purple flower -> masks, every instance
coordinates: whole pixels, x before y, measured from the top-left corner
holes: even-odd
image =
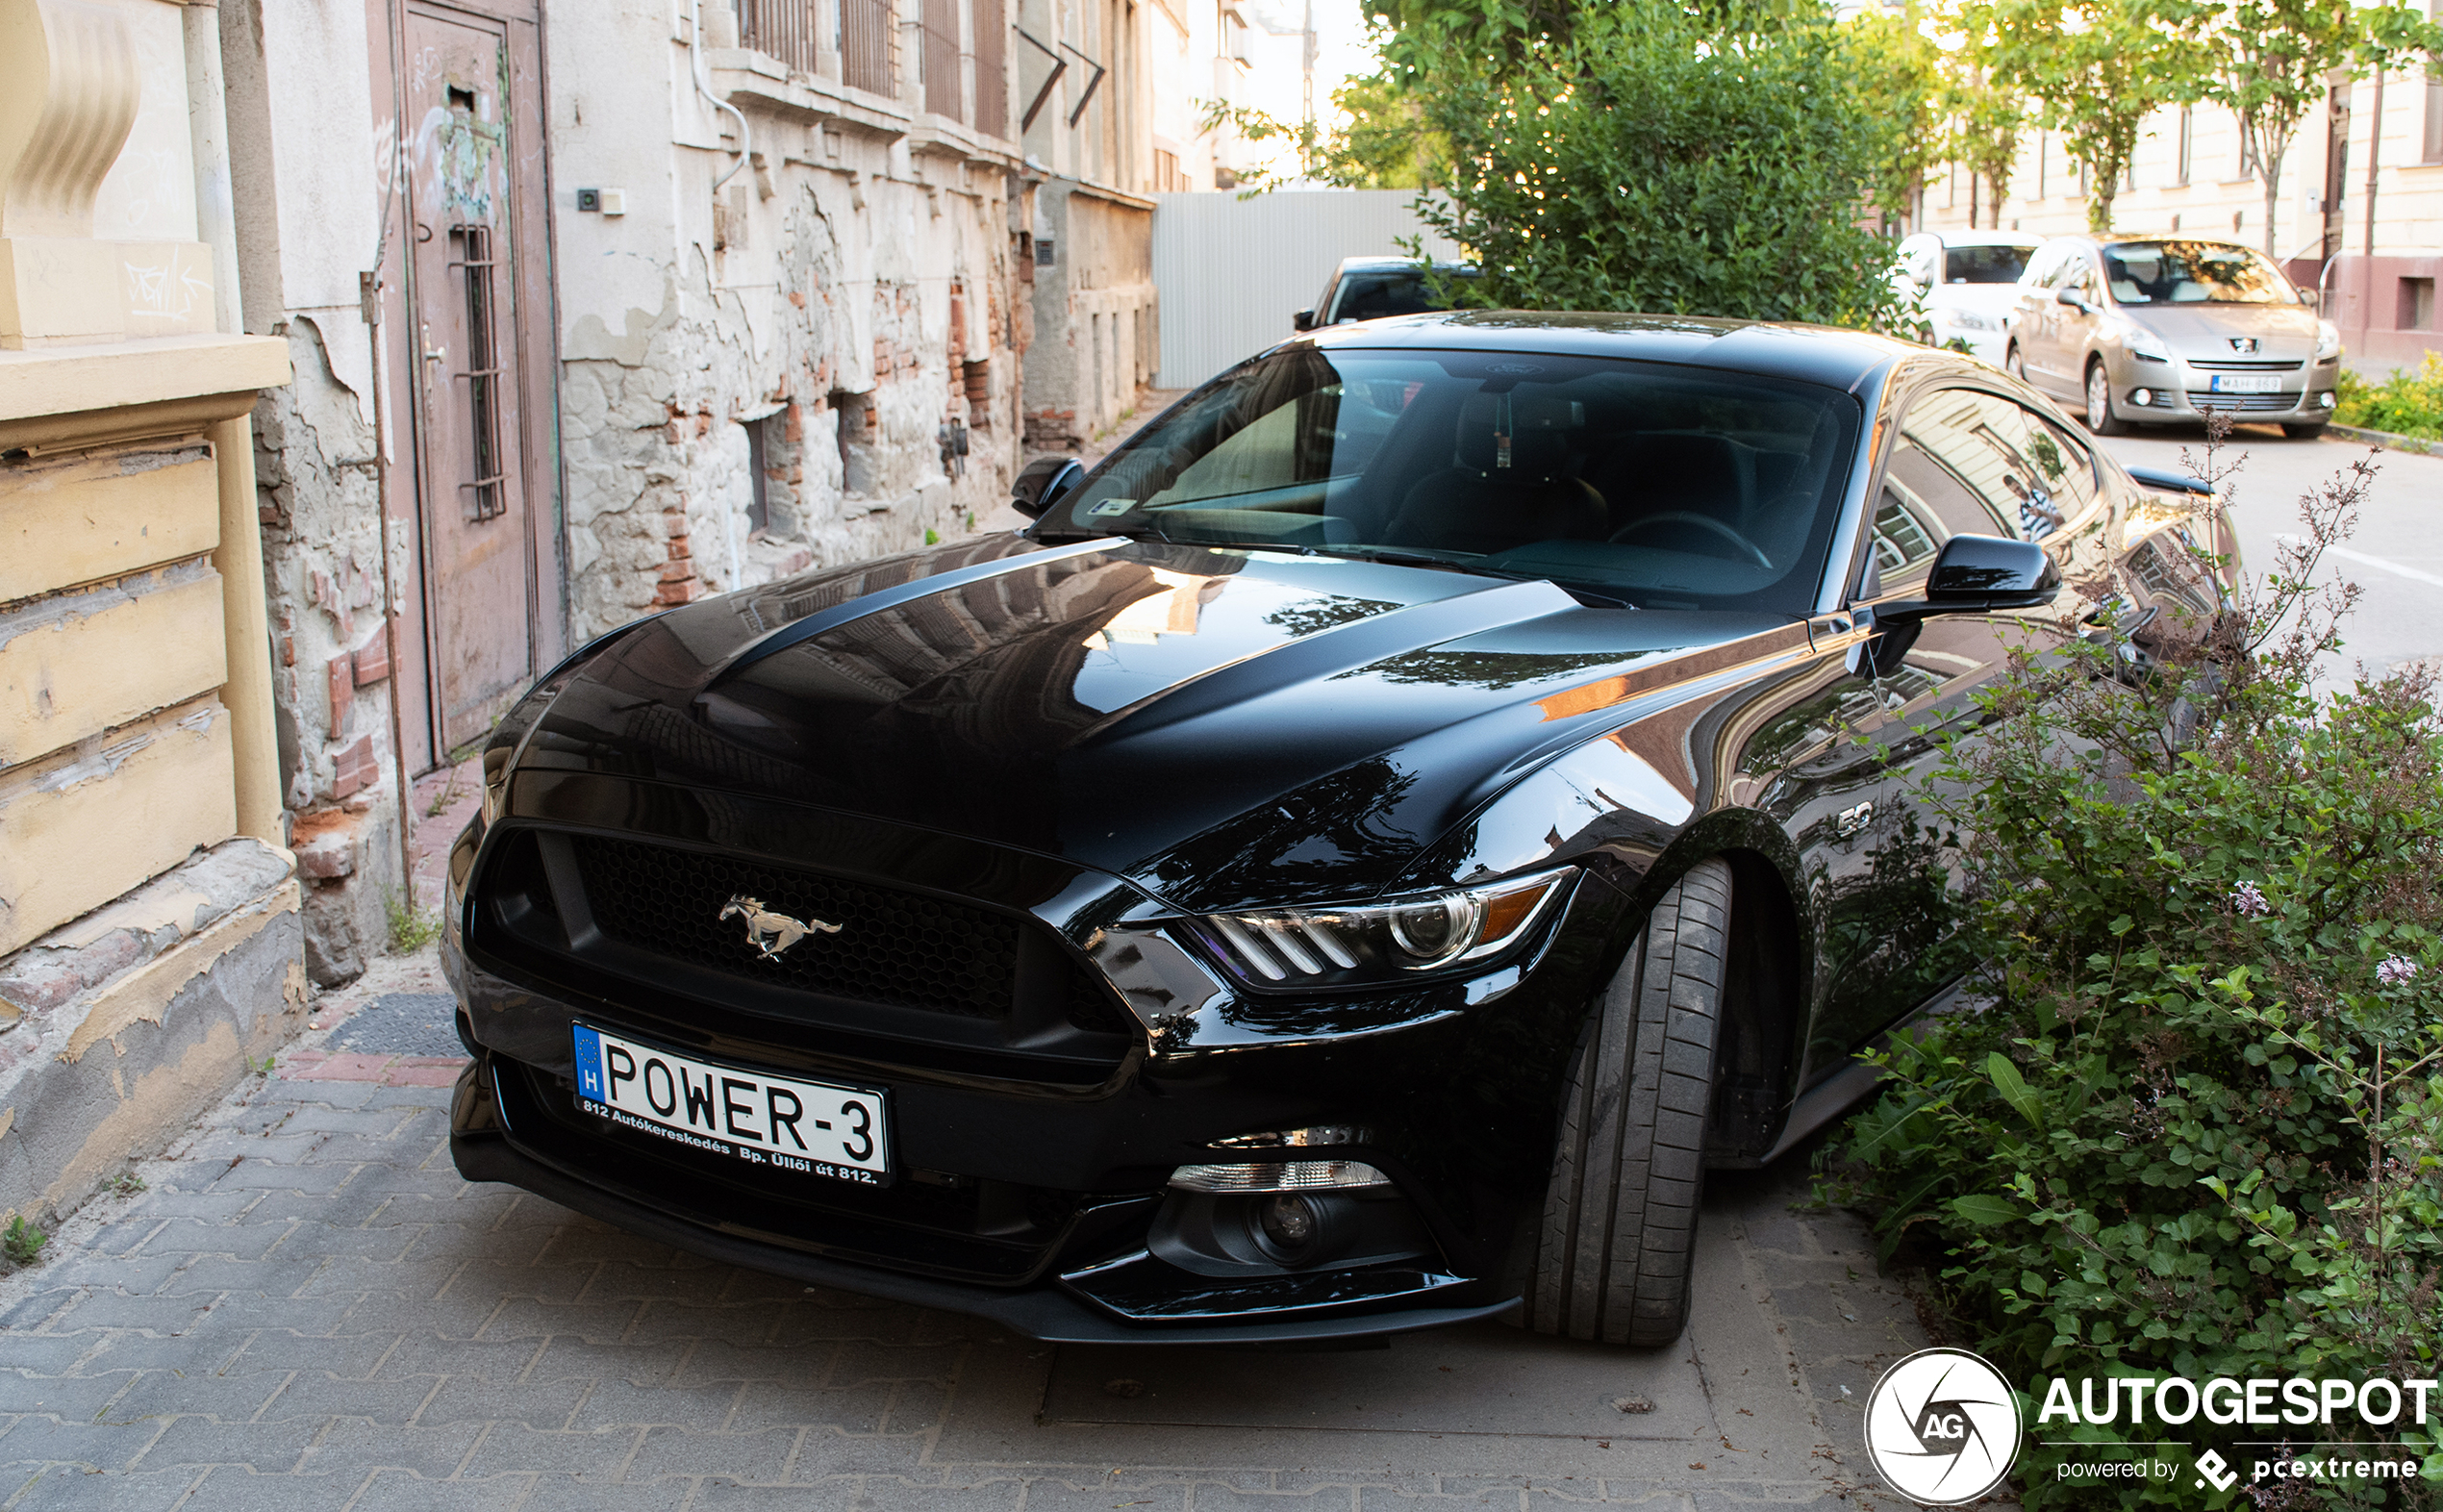
[[[2380,986],[2389,988],[2405,984],[2417,977],[2420,969],[2416,963],[2404,956],[2394,955],[2385,959],[2378,968],[2377,978]]]
[[[2229,892],[2229,901],[2236,911],[2245,917],[2262,917],[2270,912],[2270,905],[2258,886],[2252,881],[2242,881]]]

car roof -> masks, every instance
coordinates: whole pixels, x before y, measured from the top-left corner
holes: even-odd
[[[1958,231],[1940,230],[1924,233],[1947,246],[1982,246],[1991,245],[2034,248],[2048,239],[2034,234],[1983,231]]]
[[[1933,355],[1922,345],[1840,327],[1633,314],[1470,310],[1388,317],[1312,332],[1292,341],[1327,349],[1460,349],[1637,359],[1782,377],[1849,390],[1903,357]]]
[[[1338,265],[1338,271],[1342,273],[1356,271],[1413,271],[1417,266],[1417,260],[1403,256],[1382,256],[1370,255],[1345,257]],[[1439,268],[1474,270],[1473,265],[1437,258],[1433,265]]]

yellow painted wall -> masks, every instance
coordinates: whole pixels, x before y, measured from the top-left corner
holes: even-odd
[[[199,441],[12,467],[0,482],[0,602],[12,602],[63,587],[111,579],[140,568],[211,552],[219,543],[217,465]]]
[[[225,839],[235,831],[234,777],[228,715],[214,696],[176,706],[50,757],[0,773],[0,954],[12,950],[178,864],[194,849]]]
[[[216,688],[227,679],[227,647],[222,626],[222,584],[209,566],[199,562],[129,577],[75,594],[58,596],[0,617],[0,766],[13,766]]]

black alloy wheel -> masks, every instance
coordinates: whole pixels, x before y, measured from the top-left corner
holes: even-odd
[[[1655,907],[1642,935],[1590,1014],[1571,1065],[1555,1162],[1526,1288],[1524,1323],[1537,1332],[1649,1348],[1676,1340],[1689,1316],[1691,1274],[1712,1104],[1733,884],[1727,863],[1710,858],[1683,876]]]

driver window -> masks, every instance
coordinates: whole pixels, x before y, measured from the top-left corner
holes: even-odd
[[[1887,594],[1925,577],[1943,542],[1955,535],[2024,535],[2013,522],[2021,511],[2021,499],[2004,483],[2009,461],[1993,441],[1994,417],[1982,405],[1988,396],[1968,389],[1935,389],[1911,400],[1883,470],[1883,491],[1874,513],[1874,566]]]

